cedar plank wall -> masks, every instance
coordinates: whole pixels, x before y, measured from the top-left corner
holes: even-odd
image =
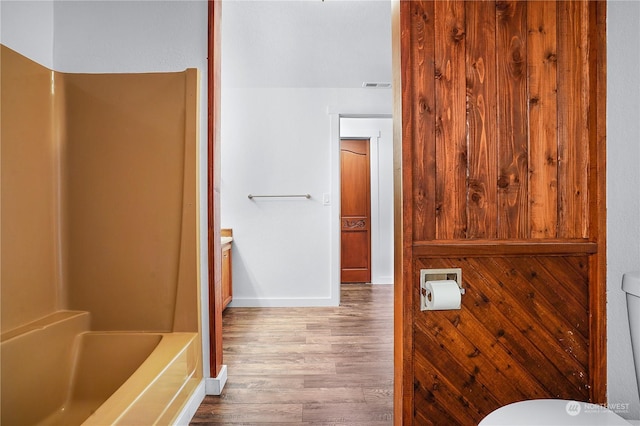
[[[605,402],[606,387],[604,183],[605,153],[605,2],[580,1],[441,1],[403,1],[393,11],[400,25],[399,40],[402,111],[402,144],[397,146],[396,169],[401,188],[397,218],[397,261],[396,322],[396,424],[476,424],[495,408],[523,399],[559,398]],[[420,268],[462,267],[464,294],[462,310],[421,312],[418,305]]]

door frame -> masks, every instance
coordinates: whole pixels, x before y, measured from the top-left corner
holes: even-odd
[[[221,18],[222,0],[208,0],[207,69],[207,174],[207,218],[208,260],[208,303],[206,307],[208,314],[208,330],[201,325],[203,332],[208,331],[209,348],[209,360],[204,359],[202,364],[209,365],[208,376],[205,367],[205,377],[216,378],[217,389],[207,393],[220,394],[226,380],[226,371],[223,367],[222,326],[222,282],[221,271],[222,267],[220,209],[220,125],[221,99],[220,95],[221,81]]]
[[[341,255],[340,188],[341,177],[340,168],[340,118],[378,119],[383,118],[392,119],[392,113],[377,111],[354,113],[330,111],[330,146],[331,194],[330,255],[331,303],[337,306],[340,302],[340,273]],[[373,226],[374,221],[378,221],[379,198],[378,193],[378,160],[380,131],[368,130],[366,132],[345,136],[345,138],[370,140],[370,165],[371,187],[371,253],[372,257],[379,244],[378,225]],[[372,260],[372,279],[373,281],[375,264]]]
[[[220,179],[220,115],[221,103],[220,99],[221,47],[221,26],[222,0],[208,0],[208,9],[207,84],[208,88],[207,163],[207,210],[208,224],[207,228],[208,248],[208,305],[214,307],[213,312],[209,311],[209,329],[202,328],[204,333],[208,331],[209,367],[209,377],[223,376],[226,372],[223,365],[222,338],[221,272],[219,183]],[[330,302],[337,307],[340,302],[340,138],[340,118],[393,118],[392,111],[398,111],[395,98],[391,110],[381,111],[377,109],[354,111],[342,107],[338,108],[330,107],[326,110],[330,118],[330,149],[331,173],[330,200],[331,207],[330,246]],[[379,133],[375,135],[361,135],[376,141],[375,148],[377,156]],[[398,142],[394,129],[393,141],[394,149]],[[398,202],[398,195],[394,193],[394,203]],[[394,285],[398,285],[397,278],[394,273]],[[392,27],[392,32],[400,30]],[[391,0],[391,4],[400,0]]]

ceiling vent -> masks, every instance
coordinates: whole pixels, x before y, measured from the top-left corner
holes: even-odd
[[[391,83],[385,82],[363,82],[362,87],[365,88],[391,88]]]

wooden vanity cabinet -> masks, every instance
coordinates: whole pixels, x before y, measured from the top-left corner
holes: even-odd
[[[232,242],[228,241],[223,243],[221,247],[222,255],[222,272],[221,270],[222,277],[221,281],[222,287],[222,308],[225,309],[232,299],[232,254],[231,250]],[[223,229],[221,233],[224,241],[225,241],[224,237],[232,237],[231,230],[227,230]]]

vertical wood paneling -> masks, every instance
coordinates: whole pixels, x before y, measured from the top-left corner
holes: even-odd
[[[526,3],[522,1],[498,1],[496,5],[497,19],[497,71],[498,85],[501,89],[498,93],[498,227],[498,237],[502,239],[525,239],[529,237],[528,216],[528,163],[527,99],[526,34]]]
[[[556,1],[544,1],[533,3],[527,3],[527,58],[529,78],[529,174],[530,232],[531,238],[555,238],[557,234],[557,112],[556,79],[557,70],[556,63],[557,54],[556,47]]]
[[[396,339],[402,339],[402,382],[395,387],[396,403],[401,405],[402,424],[475,424],[493,409],[519,399],[562,398],[603,402],[606,394],[605,251],[605,201],[606,2],[573,1],[463,0],[427,1],[401,1],[403,80],[403,178],[412,177],[403,194],[401,300],[402,315],[396,315]],[[462,267],[465,289],[461,311],[421,312],[418,307],[420,268]]]
[[[558,88],[558,110],[559,162],[558,195],[559,199],[558,236],[562,238],[586,238],[588,234],[588,179],[589,155],[588,124],[589,99],[587,95],[589,90],[588,43],[588,1],[571,1],[558,1],[558,79],[561,83]]]
[[[466,237],[466,184],[467,162],[466,125],[464,118],[466,113],[465,66],[465,52],[464,5],[462,1],[435,1],[435,33],[438,35],[435,40],[435,59],[436,127],[435,131],[437,160],[436,165],[436,238],[441,239],[458,239]]]
[[[465,3],[466,29],[467,33],[466,44],[467,117],[468,125],[468,215],[467,238],[495,239],[497,235],[496,196],[497,171],[495,165],[497,156],[496,133],[496,89],[495,18],[495,1],[473,1]]]
[[[414,241],[469,239],[522,239],[587,238],[589,218],[589,93],[590,82],[588,30],[588,1],[568,2],[507,0],[474,2],[448,1],[411,1],[410,63],[414,83],[409,90],[411,103],[412,165]]]
[[[436,149],[435,142],[435,73],[433,57],[435,53],[434,16],[434,2],[410,1],[411,13],[411,71],[416,83],[413,87],[412,97],[410,101],[413,106],[412,110],[412,129],[414,129],[413,152],[414,176],[413,197],[414,240],[434,240],[436,235],[435,222]]]

